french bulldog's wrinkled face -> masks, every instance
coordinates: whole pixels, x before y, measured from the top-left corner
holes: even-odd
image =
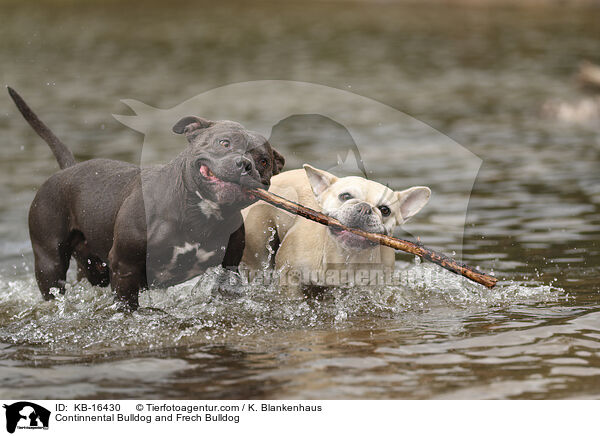
[[[370,232],[391,235],[395,226],[402,224],[421,210],[428,201],[431,193],[430,188],[418,186],[402,191],[393,191],[382,184],[359,177],[349,177],[339,178],[327,172],[305,164],[304,168],[317,201],[325,214],[337,219],[346,226],[357,228]],[[371,247],[375,244],[362,237],[349,232],[329,228],[331,233],[342,246],[351,249],[362,249]]]
[[[231,121],[213,121],[191,116],[182,119],[173,126],[173,132],[185,135],[190,145],[185,152],[185,186],[194,187],[202,197],[220,204],[235,204],[244,207],[252,202],[240,187],[269,189],[271,177],[281,171],[285,161],[283,157],[271,147],[267,140],[259,134],[245,129],[241,124]]]

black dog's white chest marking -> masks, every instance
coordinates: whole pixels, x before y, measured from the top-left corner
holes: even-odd
[[[156,284],[168,284],[185,281],[201,274],[209,267],[217,265],[221,262],[226,246],[220,246],[214,243],[204,243],[181,241],[179,245],[173,245],[170,254],[165,253],[163,262],[159,262],[158,267],[155,271]],[[195,193],[199,200],[197,206],[206,219],[211,220],[222,220],[221,210],[218,204],[202,197],[197,190]],[[207,244],[210,248],[207,250]]]
[[[214,218],[219,220],[223,219],[220,208],[218,204],[209,200],[203,198],[200,193],[196,190],[195,194],[199,197],[200,201],[198,205],[200,209],[205,216],[209,218]]]
[[[170,282],[174,279],[183,281],[192,278],[201,274],[212,264],[211,260],[218,254],[218,251],[207,251],[201,248],[201,244],[185,242],[183,246],[177,246],[173,247],[171,258],[169,262],[165,264],[158,276],[160,282]]]
[[[191,253],[193,258],[195,258],[197,262],[202,263],[206,262],[209,259],[216,254],[214,251],[207,251],[201,248],[199,243],[193,244],[186,242],[183,247],[175,246],[173,250],[173,256],[171,262],[175,267],[178,263],[179,256],[185,256]]]

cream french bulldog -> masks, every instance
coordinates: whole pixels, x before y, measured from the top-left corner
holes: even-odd
[[[250,271],[264,270],[272,266],[280,273],[280,286],[291,296],[301,296],[302,292],[314,287],[357,284],[353,273],[360,271],[364,280],[364,274],[373,271],[393,272],[395,257],[393,248],[381,246],[353,233],[334,229],[286,212],[260,201],[242,211],[246,233],[245,248],[242,261]],[[431,193],[430,188],[419,186],[400,191],[394,191],[379,183],[356,176],[339,178],[327,172],[305,164],[302,169],[284,172],[272,178],[269,191],[338,219],[343,224],[370,232],[391,235],[395,226],[401,225],[421,210],[428,201]]]

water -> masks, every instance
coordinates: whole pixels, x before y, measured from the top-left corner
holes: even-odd
[[[373,98],[424,121],[483,159],[470,195],[465,236],[453,231],[465,216],[459,206],[467,181],[464,163],[448,154],[439,136],[412,135],[416,148],[399,153],[385,139],[389,126],[373,126],[368,149],[361,149],[372,177],[399,188],[426,183],[433,191],[432,201],[406,229],[430,246],[462,254],[465,261],[495,274],[502,281],[491,291],[400,254],[397,264],[407,281],[403,286],[348,292],[334,290],[320,299],[296,301],[279,294],[276,288],[252,285],[241,288],[239,299],[210,294],[211,274],[198,282],[141,294],[141,311],[127,316],[114,309],[111,291],[77,282],[70,271],[71,289],[55,302],[42,302],[32,276],[33,261],[26,228],[26,213],[35,190],[57,168],[46,145],[31,133],[6,96],[0,99],[0,158],[0,397],[12,398],[597,398],[600,393],[600,212],[600,130],[594,125],[566,125],[538,116],[547,99],[579,100],[583,95],[571,78],[579,60],[600,62],[598,9],[457,7],[345,3],[192,6],[183,2],[151,3],[46,2],[31,6],[6,1],[0,31],[3,82],[17,88],[80,158],[107,157],[140,162],[143,137],[112,119],[111,113],[128,113],[118,100],[131,97],[165,109],[214,87],[250,80],[281,79],[314,82]],[[288,169],[304,163],[335,162],[335,152],[322,145],[324,138],[343,141],[348,138],[327,120],[311,117],[282,126],[274,143],[288,157]],[[214,105],[234,119],[244,116],[244,102],[223,100]],[[156,151],[155,160],[168,160],[175,146],[169,143]]]

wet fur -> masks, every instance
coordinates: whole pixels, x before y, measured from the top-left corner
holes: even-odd
[[[168,286],[187,280],[211,266],[222,265],[227,268],[235,268],[240,263],[244,245],[244,228],[240,210],[253,202],[242,194],[239,185],[268,188],[271,176],[280,172],[284,160],[263,137],[231,121],[211,121],[196,117],[185,117],[173,127],[174,132],[186,135],[189,144],[174,160],[164,165],[141,169],[133,164],[107,159],[97,159],[76,163],[71,151],[45,126],[15,91],[9,88],[9,92],[25,119],[49,145],[61,167],[60,171],[51,176],[38,190],[29,211],[29,229],[34,254],[36,279],[43,297],[48,300],[54,298],[51,289],[56,288],[64,294],[66,274],[71,256],[76,259],[80,273],[95,285],[112,287],[118,300],[131,310],[137,309],[139,291],[150,286]],[[206,165],[218,176],[218,182],[212,183],[204,180],[199,172],[200,165]],[[178,249],[189,245],[195,247],[196,259],[186,256],[179,261]],[[232,137],[230,147],[220,147],[214,140],[221,137]],[[205,203],[218,206],[218,213],[209,213],[200,206]]]
[[[290,296],[299,297],[325,288],[302,280],[296,283],[289,282],[293,271],[307,272],[324,277],[328,271],[336,269],[372,271],[393,271],[396,254],[392,248],[372,244],[360,237],[334,235],[330,228],[275,208],[263,202],[258,202],[243,211],[244,223],[248,232],[242,261],[251,271],[273,267],[280,272],[282,289]],[[376,182],[359,177],[339,178],[305,164],[304,169],[287,171],[274,177],[269,191],[339,219],[343,224],[371,232],[391,234],[394,227],[403,223],[421,209],[429,201],[430,189],[425,187],[413,187],[403,191],[396,192]],[[390,216],[383,216],[377,207],[382,205],[390,206]],[[355,197],[344,201],[339,199],[340,193],[353,192]]]

